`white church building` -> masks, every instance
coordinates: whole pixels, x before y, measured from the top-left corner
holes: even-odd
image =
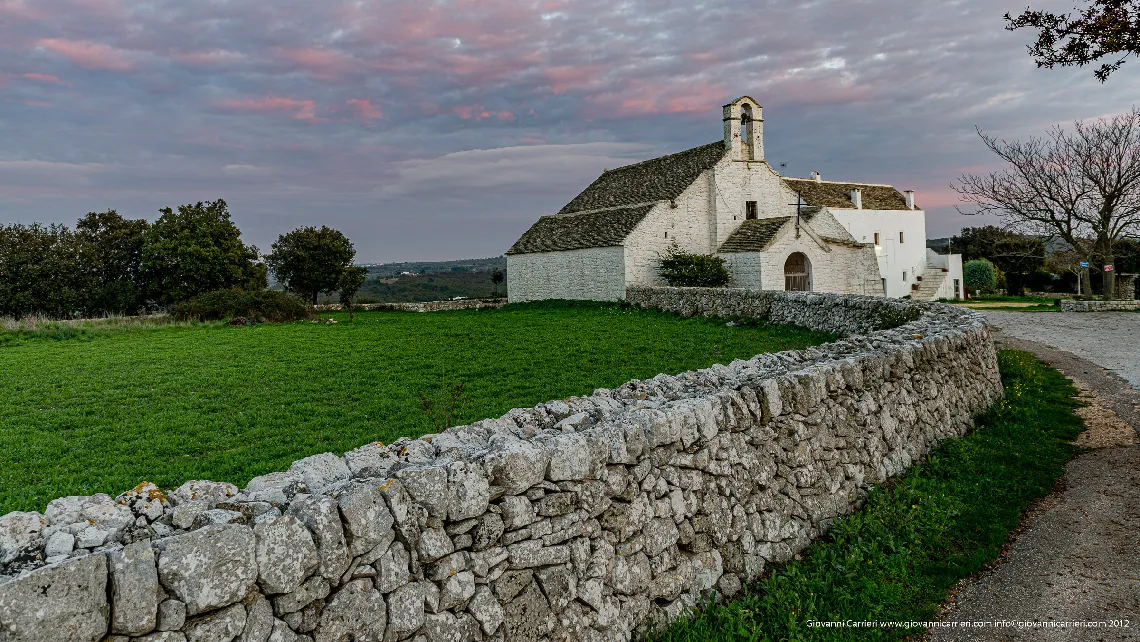
[[[541,217],[507,252],[508,297],[511,302],[548,299],[623,300],[627,286],[665,284],[658,274],[660,258],[674,245],[686,252],[723,256],[731,276],[729,287],[763,290],[802,290],[930,300],[963,296],[961,255],[939,255],[926,248],[925,213],[915,203],[913,190],[902,193],[891,185],[824,180],[817,172],[807,179],[783,177],[764,160],[762,107],[747,95],[723,107],[723,140],[666,156],[606,171],[555,215]]]

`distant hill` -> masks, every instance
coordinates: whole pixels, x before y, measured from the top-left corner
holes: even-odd
[[[359,264],[368,268],[370,277],[386,278],[408,272],[419,274],[425,273],[466,272],[491,272],[497,269],[506,270],[506,259],[504,255],[498,257],[470,259],[435,262],[401,262],[370,264]]]
[[[359,293],[361,302],[414,302],[446,300],[458,297],[473,298],[484,298],[492,296],[496,290],[491,278],[492,272],[497,269],[506,274],[506,258],[501,256],[491,258],[459,260],[436,262],[406,262],[375,264],[363,264],[369,271],[369,277]],[[505,296],[506,280],[498,286],[498,293]]]

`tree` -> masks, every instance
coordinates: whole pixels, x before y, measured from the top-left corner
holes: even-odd
[[[0,227],[0,316],[22,317],[35,314],[58,318],[71,317],[82,311],[84,297],[79,245],[73,232],[64,226],[56,224],[46,226],[38,224],[27,225],[13,224]]]
[[[978,131],[985,145],[1007,164],[1005,169],[985,175],[963,175],[954,187],[963,201],[975,205],[967,214],[993,213],[1005,218],[1009,228],[1023,234],[1063,240],[1090,263],[1095,255],[1107,266],[1113,263],[1115,245],[1122,239],[1140,234],[1140,109],[1134,108],[1126,113],[1089,122],[1076,122],[1071,132],[1058,126],[1050,130],[1046,137],[1008,142]],[[1114,274],[1105,272],[1105,293],[1114,292]],[[1091,292],[1087,271],[1082,277],[1082,291]]]
[[[1025,276],[1031,274],[1044,264],[1045,256],[1045,243],[1039,238],[1027,236],[1009,234],[994,243],[991,255],[991,261],[1007,275],[1007,291],[1010,295],[1019,296],[1023,293]]]
[[[996,226],[989,225],[978,227],[964,227],[959,234],[952,237],[950,243],[954,253],[961,254],[964,261],[969,261],[983,258],[990,259],[993,254],[996,243],[1010,235],[1008,231]]]
[[[144,303],[141,268],[142,252],[149,224],[145,219],[127,220],[112,209],[99,213],[90,213],[77,223],[75,234],[80,247],[85,296],[84,304],[87,315],[113,312],[132,314],[137,313]]]
[[[271,253],[266,256],[266,263],[277,279],[289,290],[316,304],[318,295],[322,292],[331,292],[339,288],[344,270],[350,266],[355,254],[352,243],[339,231],[323,226],[318,229],[312,226],[299,228],[279,237],[272,247]]]
[[[1084,259],[1084,256],[1074,249],[1070,247],[1065,248],[1052,252],[1045,261],[1045,265],[1046,269],[1055,274],[1069,273],[1075,275],[1077,282],[1077,295],[1087,295],[1092,293],[1082,290],[1082,280],[1081,276],[1085,271],[1080,264]]]
[[[244,245],[240,231],[233,223],[225,200],[179,206],[176,212],[169,208],[160,209],[161,215],[147,232],[139,266],[151,298],[166,306],[209,291],[230,288],[256,289],[264,279],[264,271],[255,266],[259,253],[256,247]]]
[[[502,270],[496,269],[492,272],[491,277],[493,288],[494,293],[497,297],[499,285],[502,284],[505,279],[505,276]]]
[[[1006,29],[1012,31],[1024,28],[1037,29],[1038,40],[1027,48],[1039,68],[1083,66],[1108,58],[1093,74],[1103,83],[1112,73],[1120,68],[1129,56],[1140,56],[1140,0],[1093,0],[1090,5],[1075,15],[1028,9],[1016,17],[1005,13]]]
[[[341,303],[347,307],[350,315],[350,323],[353,319],[353,304],[359,290],[365,282],[367,278],[368,272],[367,268],[354,266],[351,266],[344,269],[342,273],[339,285],[339,298]]]
[[[963,278],[968,290],[987,292],[992,291],[997,284],[997,276],[995,267],[991,262],[985,259],[975,259],[965,263],[963,267]]]

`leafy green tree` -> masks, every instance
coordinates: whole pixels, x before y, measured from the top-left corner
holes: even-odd
[[[963,267],[963,278],[968,290],[974,291],[991,292],[997,286],[997,272],[993,264],[989,261],[985,259],[977,259],[966,262]]]
[[[988,225],[979,227],[964,227],[959,234],[950,238],[950,250],[954,253],[961,254],[964,261],[969,261],[984,258],[992,258],[994,245],[999,241],[1009,236],[1009,232],[997,226]]]
[[[680,287],[715,287],[722,286],[728,283],[730,277],[725,264],[725,260],[721,257],[682,252],[678,246],[673,244],[661,259],[659,273],[664,280],[671,286]]]
[[[87,316],[104,313],[137,313],[144,305],[144,288],[141,271],[142,252],[149,224],[145,219],[129,220],[111,209],[101,213],[90,213],[76,224],[75,236],[80,247],[85,309]]]
[[[354,266],[350,266],[343,270],[339,286],[339,298],[341,303],[348,308],[350,316],[349,320],[353,321],[353,304],[360,289],[366,281],[368,273],[367,268]]]
[[[142,251],[140,269],[150,297],[161,304],[167,305],[218,289],[263,287],[264,271],[256,266],[259,253],[256,247],[244,245],[224,200],[219,200],[179,206],[176,212],[169,208],[160,209],[161,216],[148,230]]]
[[[39,224],[23,225],[0,226],[0,316],[22,317],[37,314],[55,318],[72,317],[82,312],[84,296],[79,244],[74,233],[64,226],[55,224],[46,226]]]
[[[1038,30],[1038,40],[1028,49],[1038,66],[1047,68],[1077,66],[1082,67],[1100,60],[1109,59],[1093,73],[1103,84],[1112,73],[1120,68],[1129,56],[1140,56],[1140,0],[1093,0],[1085,9],[1075,14],[1064,14],[1047,11],[1027,9],[1016,17],[1006,13],[1007,29],[1011,31],[1024,28]]]
[[[491,275],[491,279],[493,286],[493,294],[497,297],[499,293],[499,285],[503,283],[505,279],[505,275],[503,271],[499,269],[495,269]]]
[[[350,266],[355,255],[353,245],[343,233],[325,226],[318,227],[301,227],[281,236],[272,246],[272,250],[266,257],[266,263],[278,281],[282,282],[287,289],[316,305],[318,295],[323,292],[331,292],[340,288],[343,272]]]

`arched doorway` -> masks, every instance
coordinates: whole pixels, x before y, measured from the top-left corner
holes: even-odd
[[[811,291],[812,287],[811,272],[811,266],[810,261],[804,253],[800,252],[794,252],[787,259],[784,266],[785,282],[785,291]]]

